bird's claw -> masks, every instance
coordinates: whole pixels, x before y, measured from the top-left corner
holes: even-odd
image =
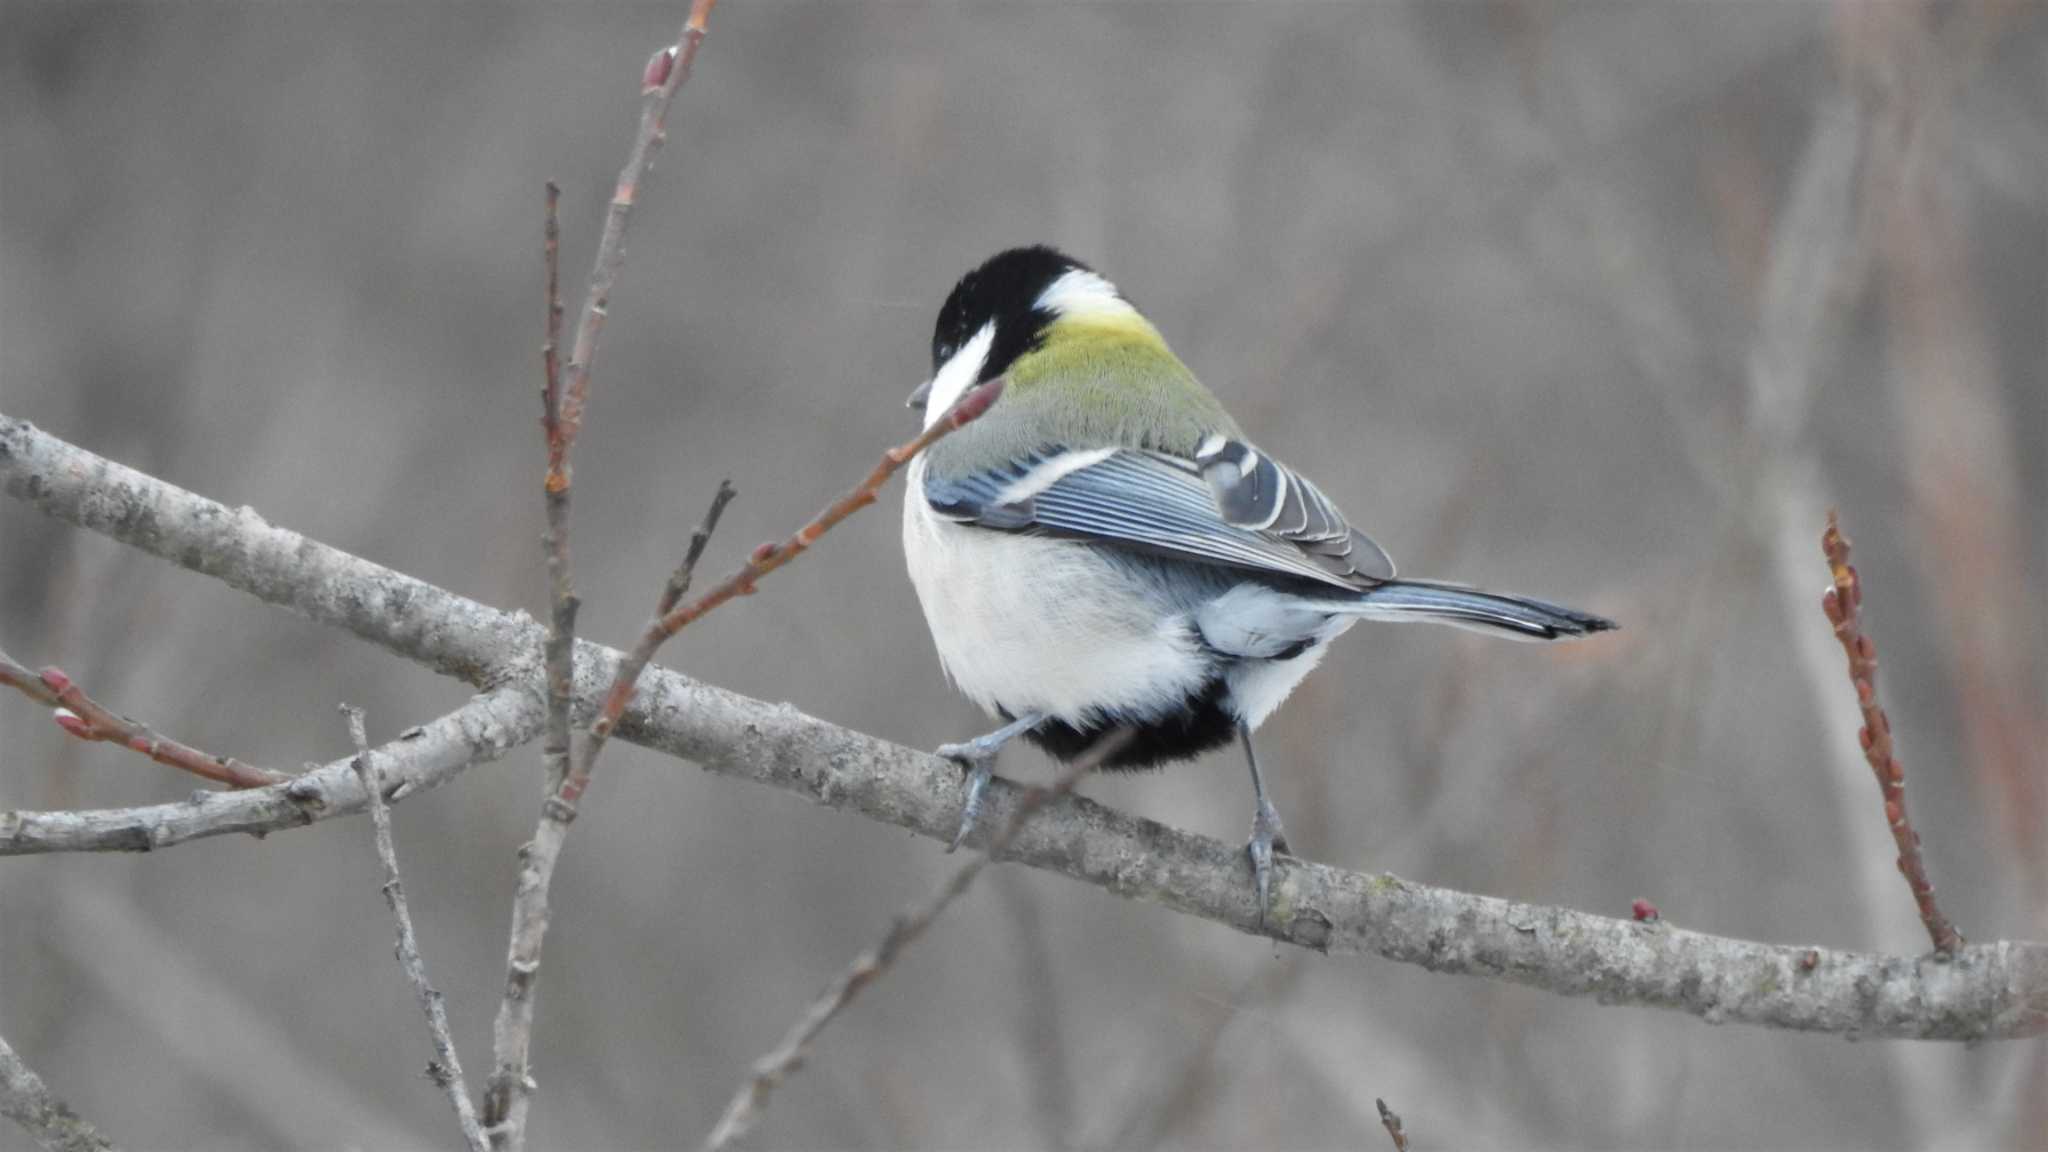
[[[949,854],[959,848],[977,821],[985,789],[992,776],[996,750],[984,747],[978,740],[965,743],[941,745],[935,752],[941,757],[958,762],[966,772],[966,794],[957,831],[946,850]]]
[[[1273,806],[1262,798],[1255,811],[1251,837],[1246,849],[1252,867],[1256,890],[1259,928],[1264,929],[1270,897],[1271,877],[1274,854],[1291,855],[1280,818]]]

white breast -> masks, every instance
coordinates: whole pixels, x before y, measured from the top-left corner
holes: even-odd
[[[1157,713],[1173,708],[1203,684],[1214,659],[1203,650],[1185,613],[1092,547],[1073,541],[1001,533],[947,521],[935,515],[923,497],[924,458],[912,463],[906,491],[903,530],[907,565],[945,670],[961,691],[985,709],[1017,714],[1036,710],[1078,726],[1103,711]]]

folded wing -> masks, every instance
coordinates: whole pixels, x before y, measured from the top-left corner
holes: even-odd
[[[938,515],[995,530],[1059,535],[1134,548],[1157,554],[1312,581],[1356,592],[1393,578],[1395,568],[1383,550],[1344,521],[1340,512],[1313,485],[1243,441],[1212,437],[1192,459],[1136,449],[1042,450],[992,470],[948,481],[926,476],[925,499]]]

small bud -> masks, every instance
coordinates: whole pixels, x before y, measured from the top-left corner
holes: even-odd
[[[977,419],[988,411],[1001,395],[1006,385],[1006,377],[998,377],[973,389],[956,403],[948,419],[949,425],[956,429]]]
[[[764,542],[756,547],[750,555],[750,562],[757,564],[766,563],[774,557],[777,551],[777,545],[773,542]]]
[[[53,720],[70,735],[83,739],[92,739],[91,728],[77,714],[66,708],[58,708],[53,713]]]
[[[1659,911],[1653,903],[1644,899],[1637,899],[1632,902],[1631,911],[1634,920],[1647,923],[1660,921],[1661,917]]]
[[[41,680],[52,692],[63,693],[73,686],[71,679],[60,669],[53,666],[42,669],[39,674]]]
[[[648,92],[663,87],[667,82],[677,56],[676,46],[671,45],[658,51],[650,57],[643,71],[643,92]]]

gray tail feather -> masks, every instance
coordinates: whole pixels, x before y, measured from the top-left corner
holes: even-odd
[[[1347,605],[1346,610],[1364,617],[1391,620],[1429,620],[1524,640],[1549,640],[1581,636],[1617,628],[1610,620],[1532,598],[1483,592],[1454,585],[1420,581],[1398,580],[1375,586]]]

